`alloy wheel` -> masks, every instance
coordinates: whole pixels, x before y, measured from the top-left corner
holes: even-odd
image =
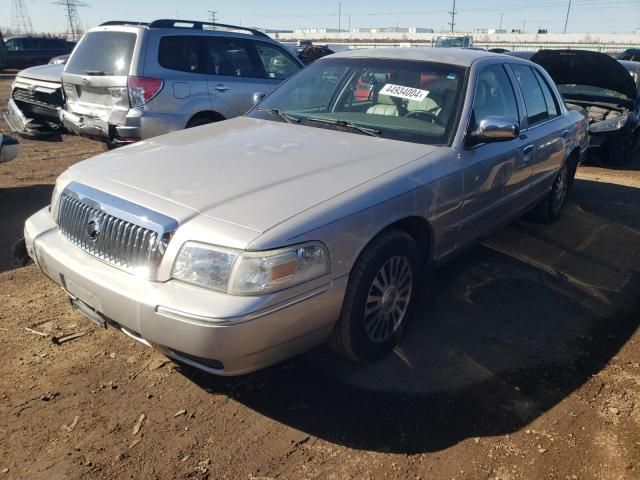
[[[383,343],[396,333],[405,317],[410,302],[413,285],[413,274],[409,260],[404,255],[398,255],[387,260],[382,266],[374,278],[366,301],[364,322],[367,335],[374,343]]]

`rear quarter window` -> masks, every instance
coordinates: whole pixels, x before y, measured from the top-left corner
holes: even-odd
[[[129,71],[137,36],[132,32],[98,31],[87,33],[77,46],[65,69],[65,73],[84,75],[127,75]]]

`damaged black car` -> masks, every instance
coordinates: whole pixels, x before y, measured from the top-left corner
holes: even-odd
[[[64,106],[61,78],[65,64],[52,64],[28,68],[18,73],[12,86],[11,95],[4,118],[12,131],[24,137],[33,138],[46,137],[58,134],[61,127],[59,118],[58,109]]]
[[[579,107],[585,110],[589,120],[591,137],[590,144],[590,153],[596,160],[613,165],[622,166],[630,162],[633,157],[640,152],[640,103],[637,73],[617,60],[603,53],[579,50],[542,50],[532,55],[531,60],[545,68],[555,82],[568,107]]]

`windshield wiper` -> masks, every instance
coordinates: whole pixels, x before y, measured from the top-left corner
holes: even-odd
[[[371,136],[378,137],[380,136],[381,132],[380,130],[361,126],[344,120],[334,119],[336,120],[322,118],[308,117],[306,120],[313,122],[322,123],[333,125],[345,128],[349,128]]]
[[[283,119],[288,123],[300,123],[300,119],[286,113],[278,109],[274,108],[258,108],[257,110],[261,112],[266,112],[279,117]]]
[[[98,70],[85,70],[84,73],[89,76],[106,76],[107,74],[106,72]]]

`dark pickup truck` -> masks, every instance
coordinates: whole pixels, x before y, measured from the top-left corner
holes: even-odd
[[[7,59],[5,68],[14,69],[23,69],[32,66],[46,64],[52,58],[57,56],[71,53],[75,44],[62,38],[30,36],[14,36],[6,39],[4,43],[7,53]]]

